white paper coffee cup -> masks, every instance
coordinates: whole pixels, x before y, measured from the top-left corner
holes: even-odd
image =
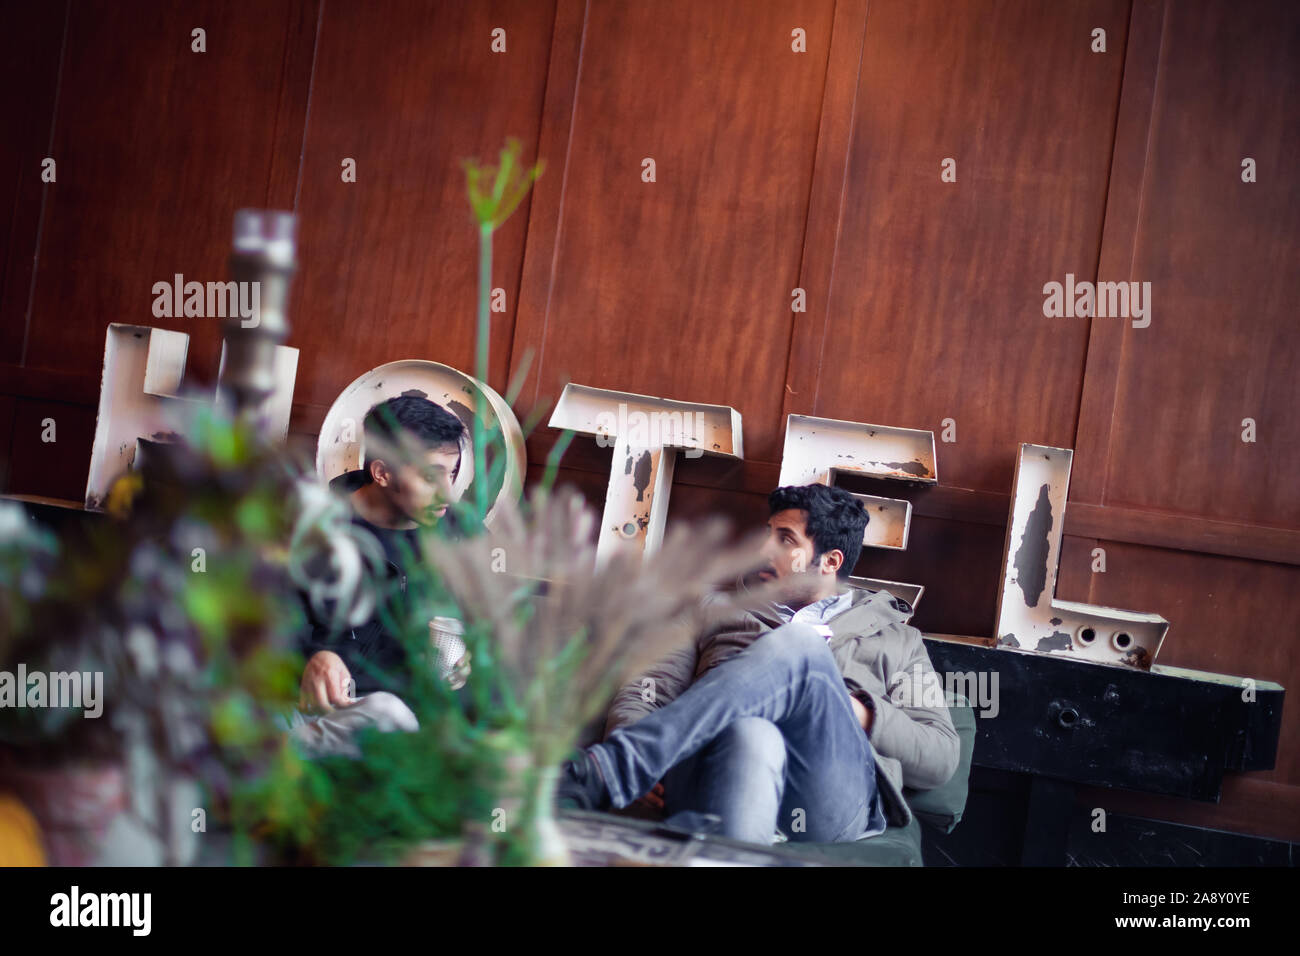
[[[468,668],[464,668],[464,673],[458,673],[458,668],[467,656],[467,648],[463,638],[464,629],[461,621],[448,617],[436,617],[429,622],[431,647],[435,651],[437,671],[443,680],[449,680],[453,689],[458,689],[465,685]]]

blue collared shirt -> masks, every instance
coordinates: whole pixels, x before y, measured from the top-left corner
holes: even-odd
[[[806,606],[797,611],[786,605],[778,603],[773,604],[775,612],[785,623],[798,622],[807,623],[811,625],[828,640],[833,636],[831,629],[825,623],[852,605],[853,589],[847,589]]]

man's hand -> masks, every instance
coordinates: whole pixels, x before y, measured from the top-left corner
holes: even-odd
[[[461,658],[447,679],[452,690],[459,690],[465,686],[471,673],[471,654],[467,649],[465,653]]]
[[[346,707],[354,703],[348,694],[352,679],[347,666],[337,654],[331,651],[319,651],[308,660],[301,683],[299,708],[306,713],[330,712],[336,707]]]
[[[869,737],[873,716],[873,712],[866,707],[857,697],[850,696],[851,703],[855,716],[862,727]]]
[[[664,788],[662,782],[658,782],[647,794],[634,801],[633,805],[645,809],[660,811],[664,810]]]

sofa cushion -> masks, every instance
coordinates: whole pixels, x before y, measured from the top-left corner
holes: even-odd
[[[916,790],[904,787],[904,796],[914,816],[946,833],[950,833],[961,819],[967,801],[969,778],[976,732],[975,711],[965,696],[948,693],[947,698],[950,714],[961,741],[959,763],[952,777],[940,787],[926,790]]]
[[[883,834],[859,840],[834,843],[811,843],[789,842],[774,845],[771,849],[776,852],[795,856],[800,859],[836,866],[922,866],[921,828],[916,816],[906,827],[889,827]]]

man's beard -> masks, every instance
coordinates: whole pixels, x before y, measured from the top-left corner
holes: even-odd
[[[743,582],[746,590],[756,599],[784,604],[809,604],[816,589],[815,583],[807,572],[793,574],[782,577],[776,574],[775,568],[770,566],[763,568],[759,568],[744,577]],[[772,576],[766,579],[763,575],[764,570]]]

